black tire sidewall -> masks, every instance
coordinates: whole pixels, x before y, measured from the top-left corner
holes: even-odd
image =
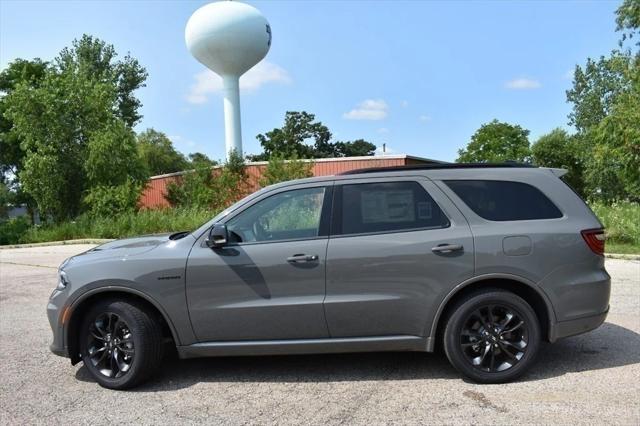
[[[449,318],[445,329],[444,338],[445,353],[453,366],[470,379],[482,383],[502,383],[514,380],[526,372],[535,361],[541,342],[541,332],[538,319],[534,311],[525,301],[515,294],[504,291],[491,291],[473,295],[460,303],[454,310]],[[514,366],[502,372],[485,372],[477,369],[471,365],[465,356],[459,343],[462,329],[466,321],[472,312],[480,307],[489,304],[501,305],[514,310],[524,319],[528,334],[528,346],[522,359]]]
[[[90,309],[84,317],[80,331],[79,339],[81,354],[84,364],[94,379],[102,386],[112,389],[126,389],[134,386],[144,379],[144,367],[147,361],[145,352],[142,350],[145,346],[145,339],[149,338],[146,334],[144,327],[140,327],[139,321],[134,316],[133,309],[139,310],[137,307],[122,301],[108,301],[97,304]],[[101,314],[111,312],[122,318],[131,332],[133,337],[134,348],[135,352],[134,359],[129,370],[126,374],[119,378],[111,378],[103,375],[92,363],[88,358],[87,337],[92,322]]]

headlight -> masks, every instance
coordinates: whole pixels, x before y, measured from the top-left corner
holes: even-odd
[[[59,269],[58,274],[59,279],[57,285],[56,290],[60,291],[64,290],[69,282],[67,276],[65,272]]]

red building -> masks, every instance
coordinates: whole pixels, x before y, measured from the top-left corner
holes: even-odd
[[[407,155],[395,155],[352,157],[303,160],[313,162],[312,171],[314,176],[334,175],[351,170],[374,167],[387,167],[412,164],[431,164],[438,161]],[[178,172],[169,174],[160,175],[151,177],[139,200],[142,207],[151,209],[171,207],[165,198],[167,184],[178,179],[182,175],[188,172]],[[259,189],[259,180],[268,162],[248,162],[246,166],[250,187],[254,190]]]

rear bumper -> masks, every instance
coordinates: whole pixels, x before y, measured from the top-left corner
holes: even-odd
[[[601,314],[584,317],[556,323],[552,328],[549,339],[552,342],[562,338],[576,335],[588,332],[600,326],[605,320],[608,314],[609,308],[607,306],[607,310]]]

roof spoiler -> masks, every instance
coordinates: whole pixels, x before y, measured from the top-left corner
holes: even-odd
[[[568,171],[567,169],[557,168],[546,168],[542,167],[540,168],[548,170],[557,177],[560,178],[569,172]]]

